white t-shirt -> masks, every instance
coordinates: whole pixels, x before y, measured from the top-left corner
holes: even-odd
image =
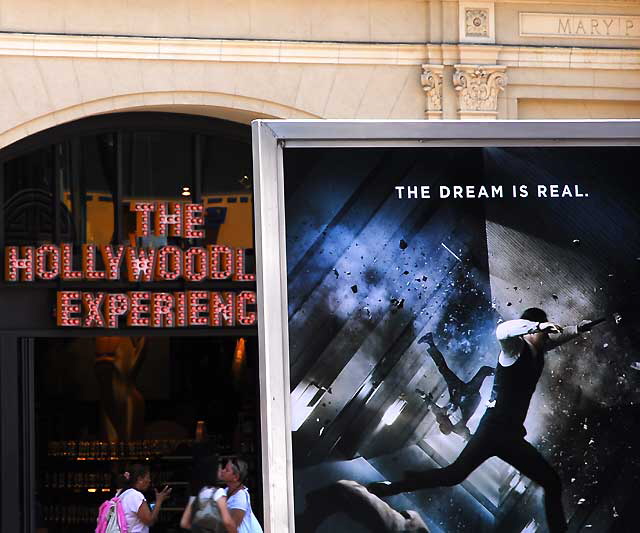
[[[140,507],[145,500],[144,495],[139,491],[135,489],[128,489],[120,495],[122,506],[130,533],[149,533],[149,527],[147,526],[138,518],[137,513]]]
[[[249,492],[247,488],[244,487],[227,498],[227,506],[229,510],[235,509],[244,511],[244,515],[243,520],[238,528],[238,533],[262,533],[262,528],[253,514],[251,508]]]

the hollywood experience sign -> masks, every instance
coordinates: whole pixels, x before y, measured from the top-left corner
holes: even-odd
[[[60,279],[64,281],[121,281],[123,273],[129,282],[164,282],[182,279],[191,282],[230,280],[240,282],[254,282],[255,274],[245,272],[245,249],[220,245],[196,246],[183,250],[174,244],[153,248],[119,245],[82,244],[82,270],[73,270],[73,245],[68,243],[33,246],[5,246],[5,281],[10,282],[34,282]],[[190,290],[174,292],[142,290],[121,292],[62,290],[57,292],[56,325],[64,327],[103,328],[119,328],[122,319],[128,327],[146,327],[163,328],[201,326],[217,327],[250,326],[256,324],[256,312],[246,309],[256,303],[255,291],[218,291]],[[171,202],[132,202],[130,208],[136,215],[136,237],[165,236],[198,239],[204,237],[204,209],[203,204]],[[97,253],[103,258],[104,270],[97,270]]]

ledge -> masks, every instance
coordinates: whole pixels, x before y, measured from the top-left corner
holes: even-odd
[[[287,63],[306,64],[359,65],[363,64],[420,66],[425,63],[452,65],[459,63],[480,64],[497,64],[514,67],[640,70],[640,49],[627,49],[519,46],[472,44],[393,44],[249,40],[162,38],[5,33],[0,33],[0,56],[60,57],[75,58],[168,60],[187,61]]]

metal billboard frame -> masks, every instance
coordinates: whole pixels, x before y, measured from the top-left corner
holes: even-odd
[[[257,120],[252,123],[256,268],[258,316],[261,431],[265,533],[291,533],[295,532],[294,517],[292,447],[290,416],[289,351],[288,330],[283,148],[377,148],[404,147],[537,146],[640,146],[640,120],[548,121],[495,121],[487,122],[465,121],[303,120]]]

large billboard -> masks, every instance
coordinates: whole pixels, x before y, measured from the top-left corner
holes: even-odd
[[[527,139],[527,124],[502,126],[519,129],[517,138],[501,138],[500,124],[486,125],[486,132],[469,141],[448,139],[438,142],[352,139],[335,142],[314,133],[310,123],[304,139],[279,144],[280,278],[286,295],[285,360],[290,390],[284,422],[290,434],[287,470],[293,491],[292,521],[299,532],[430,531],[440,533],[460,532],[633,531],[633,490],[640,480],[640,462],[635,445],[639,435],[640,366],[638,312],[640,257],[640,206],[636,175],[640,150],[633,140],[553,140],[554,125],[547,124],[548,138]],[[607,125],[584,123],[592,132]]]

